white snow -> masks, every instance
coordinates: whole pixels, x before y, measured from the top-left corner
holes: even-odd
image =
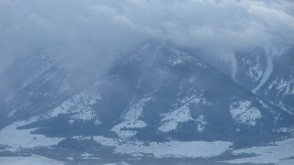
[[[42,156],[36,155],[31,155],[33,156],[25,157],[0,157],[0,160],[1,164],[6,165],[63,165],[64,163],[64,162],[57,160],[50,159]]]
[[[169,141],[171,142],[166,142],[162,143],[152,142],[148,144],[144,144],[143,142],[139,142],[122,144],[118,146],[114,149],[114,152],[123,154],[127,154],[135,156],[146,155],[151,155],[157,158],[206,158],[216,156],[221,154],[227,150],[228,150],[232,143],[228,142],[214,141],[216,142],[195,141],[187,142],[173,141]]]
[[[120,162],[118,163],[107,163],[102,165],[129,165],[129,164],[124,162]]]
[[[267,58],[267,66],[266,70],[265,70],[263,75],[258,85],[258,86],[255,87],[252,91],[252,92],[256,93],[267,81],[270,77],[271,73],[272,75],[273,69],[273,63],[272,58],[269,54],[268,52],[266,56]]]
[[[93,159],[98,160],[101,158],[97,157],[96,157],[92,154],[90,154],[86,152],[82,153],[84,154],[81,154],[82,159],[85,159],[88,160],[90,159],[95,160]]]
[[[210,142],[204,141],[194,141],[184,142],[172,140],[168,142],[164,142],[160,143],[156,142],[146,142],[130,140],[118,139],[109,138],[101,136],[96,136],[92,138],[98,143],[104,146],[110,147],[114,147],[114,152],[117,153],[126,154],[130,155],[135,156],[151,155],[157,158],[206,158],[215,156],[219,155],[228,150],[232,144],[231,142],[219,141]],[[91,137],[74,137],[80,139],[88,139]]]
[[[193,120],[192,116],[191,118],[190,110],[187,104],[184,105],[178,109],[174,111],[167,114],[164,114],[164,118],[161,120],[163,123],[158,129],[163,132],[168,132],[173,130],[177,128],[179,122],[180,123],[185,122],[191,120]]]
[[[242,100],[244,101],[235,102],[230,105],[230,112],[235,122],[243,124],[246,124],[252,126],[256,125],[256,121],[261,118],[262,118],[262,114],[261,114],[260,110],[255,107],[251,106],[251,102],[246,100]]]
[[[98,143],[104,146],[118,146],[120,142],[119,141],[119,140],[111,138],[109,138],[101,136],[96,136],[92,138]]]
[[[279,133],[290,133],[294,135],[294,127],[284,127],[274,130],[275,131]]]
[[[294,77],[290,75],[289,80],[281,79],[282,78],[277,78],[273,81],[271,83],[268,87],[268,90],[273,90],[277,92],[277,94],[276,95],[282,98],[288,95],[294,94]],[[284,103],[281,100],[283,99],[280,99],[279,104],[278,102],[279,107],[280,107],[286,112],[293,115],[294,113],[290,111],[286,108],[285,107]]]
[[[261,100],[259,100],[259,102],[263,108],[268,108],[270,107]]]
[[[249,67],[246,73],[249,78],[254,82],[258,82],[262,77],[264,73],[263,67],[260,62],[261,62],[262,58],[261,60],[262,56],[261,55],[254,51],[249,55],[246,55],[243,57],[242,57],[240,62],[242,62],[244,66],[245,66]],[[254,58],[253,62],[252,59],[252,58]],[[250,57],[248,58],[247,56],[248,56]]]
[[[97,119],[94,121],[94,125],[98,126],[99,125],[101,124],[101,121]]]
[[[52,110],[48,113],[41,117],[44,119],[47,119],[55,117],[62,114],[71,114],[71,119],[68,123],[72,123],[77,120],[87,121],[92,120],[96,118],[95,112],[93,111],[92,106],[97,103],[100,99],[101,101],[101,96],[95,92],[89,91],[91,90],[88,90],[76,95],[69,99],[65,101],[58,107]],[[100,123],[99,121],[97,122],[97,118],[95,122],[96,123]]]
[[[132,131],[124,130],[121,129],[136,128],[143,128],[147,125],[144,121],[140,120],[139,120],[142,115],[143,109],[146,103],[153,99],[150,97],[146,98],[144,98],[142,99],[138,102],[132,105],[126,113],[122,116],[123,121],[117,125],[112,128],[112,132],[113,131],[118,134],[121,138],[126,138],[137,135],[136,134],[136,131]]]
[[[282,79],[275,78],[277,79],[271,83],[268,88],[270,90],[274,88],[278,91],[279,94],[284,94],[282,95],[289,94],[294,94],[294,81],[289,81]]]
[[[250,67],[249,70],[249,74],[248,72],[249,77],[255,81],[256,82],[262,77],[264,73],[259,63],[255,65]]]
[[[256,156],[245,158],[236,159],[227,161],[225,162],[234,163],[263,163],[286,164],[290,164],[294,162],[294,160],[292,159],[286,160],[286,159],[294,156],[294,151],[293,153],[294,145],[294,138],[290,138],[282,141],[277,142],[267,146],[258,147],[254,147],[250,148],[237,150],[233,151],[233,154],[237,155],[246,153],[249,154],[257,154],[257,156]]]
[[[68,114],[70,115],[70,119],[67,123],[72,124],[77,121],[88,121],[93,120],[94,124],[97,125],[101,124],[101,121],[99,120],[92,107],[96,104],[101,100],[101,96],[91,88],[89,89],[84,91],[78,94],[77,94],[61,103],[61,105],[53,109],[46,113],[31,117],[28,121],[24,123],[27,124],[35,122],[41,120],[45,120],[53,118],[63,114]]]
[[[206,158],[215,156],[219,155],[228,150],[232,143],[230,142],[216,141],[212,142],[202,141],[193,141],[187,142],[175,141],[171,141],[162,143],[154,142],[149,143],[138,141],[122,141],[115,139],[107,138],[100,136],[98,136],[93,138],[100,144],[106,146],[110,146],[115,147],[113,152],[124,154],[128,154],[133,156],[152,155],[157,158],[172,158],[170,157],[177,158]]]
[[[162,115],[163,117],[161,121],[162,123],[158,129],[163,132],[169,132],[176,129],[179,123],[181,123],[189,121],[196,121],[193,119],[190,113],[190,109],[189,108],[190,104],[208,104],[207,101],[200,96],[194,95],[190,96],[192,97],[187,97],[180,100],[179,99],[180,105],[180,107],[178,104],[172,105],[176,108],[175,109],[168,113]],[[205,122],[199,119],[195,122],[199,123],[198,126],[200,131],[203,131],[205,123]],[[202,120],[204,119],[203,117]]]
[[[191,96],[187,97],[185,97],[177,100],[181,103],[179,104],[189,104],[187,103],[191,104],[189,103],[200,104],[207,105],[211,105],[211,103],[207,101],[207,100],[203,98],[202,94],[201,93],[199,94],[195,94]],[[176,104],[175,104],[176,106],[178,105]]]
[[[21,122],[16,122],[0,130],[0,144],[8,147],[5,150],[16,151],[23,148],[30,149],[38,147],[47,147],[56,145],[61,141],[65,139],[63,138],[50,138],[43,135],[32,134],[30,133],[36,129],[18,129],[16,128],[23,125],[23,123]]]
[[[181,64],[183,64],[190,61],[193,61],[193,57],[190,56],[186,53],[180,50],[173,50],[171,53],[171,55],[169,59],[169,61],[168,61],[171,66],[175,66]]]
[[[201,132],[205,129],[205,125],[209,124],[205,121],[205,120],[203,115],[201,115],[195,120],[197,123],[197,129],[200,133]]]

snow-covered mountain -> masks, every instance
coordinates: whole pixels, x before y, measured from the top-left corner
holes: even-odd
[[[257,48],[245,51],[236,52],[231,56],[230,60],[223,60],[223,62],[230,66],[229,72],[221,71],[225,74],[231,77],[234,81],[262,98],[275,105],[293,114],[293,85],[294,81],[293,72],[293,47],[287,48],[282,48],[276,45],[269,48]]]
[[[287,111],[294,112],[294,58],[294,49],[292,48],[288,50],[287,50],[280,56],[275,59],[274,58],[273,67],[273,71],[268,80],[257,92],[257,94],[273,103],[274,104],[282,108]]]
[[[182,50],[168,45],[155,42],[150,42],[129,53],[117,59],[103,73],[98,75],[92,65],[86,66],[77,66],[73,69],[68,69],[62,58],[58,60],[41,52],[37,52],[29,58],[19,60],[12,64],[4,73],[6,89],[0,89],[8,95],[1,95],[1,106],[5,110],[1,112],[0,149],[0,155],[9,155],[17,153],[33,154],[38,153],[45,156],[61,160],[70,164],[79,161],[90,164],[95,162],[104,163],[112,159],[136,164],[137,159],[149,159],[145,161],[160,163],[165,158],[182,158],[203,159],[204,163],[215,162],[216,157],[223,161],[229,157],[242,157],[242,155],[235,156],[232,150],[257,145],[262,145],[291,136],[293,132],[294,116],[288,111],[293,111],[293,78],[294,70],[292,49],[280,56],[268,56],[267,52],[262,49],[255,49],[249,52],[239,52],[235,54],[238,70],[234,76],[227,75],[207,63],[192,52]],[[25,141],[17,140],[23,137]]]

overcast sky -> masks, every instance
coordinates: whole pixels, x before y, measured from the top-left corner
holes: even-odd
[[[265,47],[275,43],[285,46],[292,45],[294,40],[294,1],[287,0],[198,0],[87,0],[0,0],[0,70],[4,68],[13,58],[30,54],[33,49],[40,48],[52,49],[55,56],[68,55],[76,58],[97,56],[102,61],[115,52],[126,50],[139,43],[151,40],[157,40],[165,42],[170,42],[180,47],[199,48],[206,50],[227,50],[231,51],[259,46]]]

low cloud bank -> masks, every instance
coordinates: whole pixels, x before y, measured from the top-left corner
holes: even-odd
[[[119,1],[113,0],[52,0],[48,1],[42,0],[0,0],[0,71],[4,68],[16,57],[30,55],[34,49],[41,48],[52,50],[51,54],[57,57],[62,56],[70,57],[72,63],[80,62],[84,60],[96,60],[103,64],[107,63],[114,55],[127,50],[143,42],[150,40],[155,40],[172,43],[176,46],[201,49],[217,56],[219,51],[230,51],[246,49],[258,46],[265,47],[274,44],[279,44],[285,46],[293,45],[294,37],[294,2],[286,0],[277,1],[263,0],[250,0],[246,1],[240,0],[161,0],[157,1],[145,0],[123,0]]]

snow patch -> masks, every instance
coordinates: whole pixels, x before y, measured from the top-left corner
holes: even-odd
[[[164,114],[164,118],[161,120],[163,123],[159,128],[160,131],[164,132],[168,132],[173,130],[177,128],[178,124],[179,123],[186,122],[190,120],[193,120],[192,116],[191,118],[190,110],[188,106],[189,105],[185,105],[170,113],[166,114]]]
[[[117,145],[113,152],[124,154],[128,154],[134,156],[146,155],[151,155],[157,158],[207,158],[219,155],[226,151],[233,144],[229,142],[214,141],[216,142],[195,141],[189,142],[171,141],[169,142],[160,143],[156,142],[152,142],[148,144],[144,144],[143,142],[138,142],[132,143],[122,144],[118,146]]]
[[[135,136],[137,132],[136,131],[132,131],[122,130],[123,129],[142,128],[144,128],[146,125],[145,121],[139,120],[142,115],[143,109],[146,103],[152,99],[151,97],[147,97],[149,98],[144,98],[139,101],[139,102],[132,105],[127,113],[124,114],[122,118],[123,120],[122,122],[112,128],[112,132],[113,131],[118,134],[121,138],[126,138],[130,137]]]
[[[164,116],[161,121],[162,123],[158,129],[163,132],[169,132],[176,129],[177,128],[179,123],[181,123],[189,121],[195,121],[192,117],[190,113],[190,109],[189,108],[190,104],[208,104],[208,102],[200,96],[192,95],[191,97],[187,97],[180,100],[180,106],[177,105],[179,104],[172,105],[176,108],[173,111],[162,115],[163,116]],[[204,118],[200,119],[196,119],[196,121],[198,124],[198,130],[202,130],[203,131],[205,123],[205,121],[200,121],[204,119]]]
[[[199,132],[203,132],[205,128],[205,125],[209,124],[205,121],[205,120],[203,115],[201,115],[195,120],[197,124],[197,129]]]
[[[124,162],[120,162],[118,163],[107,163],[102,165],[131,165],[129,164]]]
[[[232,163],[240,163],[238,164],[245,163],[258,163],[271,164],[269,163],[278,164],[284,164],[294,162],[294,160],[284,160],[286,159],[294,156],[293,147],[294,149],[294,138],[290,138],[285,140],[270,144],[269,146],[255,147],[244,149],[237,150],[233,151],[233,154],[237,155],[242,154],[256,154],[259,156],[255,156],[246,158],[236,159],[227,161],[225,162]]]
[[[114,146],[118,146],[120,142],[119,141],[119,140],[111,138],[109,138],[102,136],[96,136],[92,138],[98,143],[104,146],[108,146],[109,147]],[[84,138],[77,138],[82,140]]]
[[[25,157],[0,157],[0,160],[1,164],[6,165],[63,165],[64,163],[64,162],[57,160],[50,159],[42,156],[36,155],[31,155],[33,156]]]
[[[282,95],[289,94],[294,94],[294,85],[293,81],[289,81],[282,79],[277,79],[271,83],[268,88],[270,90],[274,88],[278,91],[279,94],[284,94]]]
[[[267,56],[267,67],[258,85],[258,86],[255,87],[252,91],[252,92],[256,93],[267,81],[270,77],[271,73],[272,75],[273,69],[273,63],[272,58],[267,52],[266,58]]]
[[[85,91],[81,93],[80,93],[65,101],[58,107],[52,110],[47,114],[43,116],[43,119],[47,119],[56,117],[62,114],[71,114],[71,119],[68,123],[72,123],[77,120],[87,121],[95,119],[96,116],[94,111],[92,110],[92,106],[96,104],[100,99],[101,101],[101,96],[98,94],[94,92],[89,91]],[[100,122],[95,122],[98,123]]]
[[[92,154],[90,154],[86,152],[85,151],[82,155],[81,153],[81,158],[87,160],[91,159],[92,160],[100,160],[100,158],[98,157],[96,157]]]
[[[193,141],[185,142],[170,140],[172,141],[159,143],[160,142],[150,142],[134,141],[118,139],[109,138],[101,136],[96,136],[92,138],[98,143],[104,146],[110,147],[114,147],[114,153],[127,154],[133,156],[138,156],[138,157],[146,155],[151,155],[157,158],[207,158],[219,155],[227,151],[232,144],[231,142],[219,141],[210,142],[204,141]],[[76,137],[79,139],[89,139],[86,137]]]
[[[289,133],[293,135],[294,135],[294,127],[284,127],[274,130],[275,132],[280,133]]]
[[[262,118],[262,114],[261,114],[260,110],[255,107],[253,107],[251,106],[251,102],[247,101],[238,101],[240,102],[235,102],[230,105],[230,112],[233,118],[237,123],[246,124],[251,126],[255,126],[258,119]]]
[[[250,67],[249,70],[248,76],[256,82],[262,77],[264,73],[261,66],[259,62],[259,60],[256,61],[258,61],[256,65]]]
[[[50,138],[43,135],[31,134],[31,132],[37,130],[35,129],[17,129],[18,127],[23,126],[24,122],[16,122],[0,130],[0,144],[6,146],[6,150],[12,151],[16,151],[23,148],[30,149],[38,147],[47,147],[56,145],[61,141],[65,139],[63,138]]]
[[[186,62],[190,62],[194,60],[194,58],[190,56],[186,53],[180,50],[173,50],[171,53],[171,55],[168,61],[171,66],[177,66],[175,65],[185,64]]]

